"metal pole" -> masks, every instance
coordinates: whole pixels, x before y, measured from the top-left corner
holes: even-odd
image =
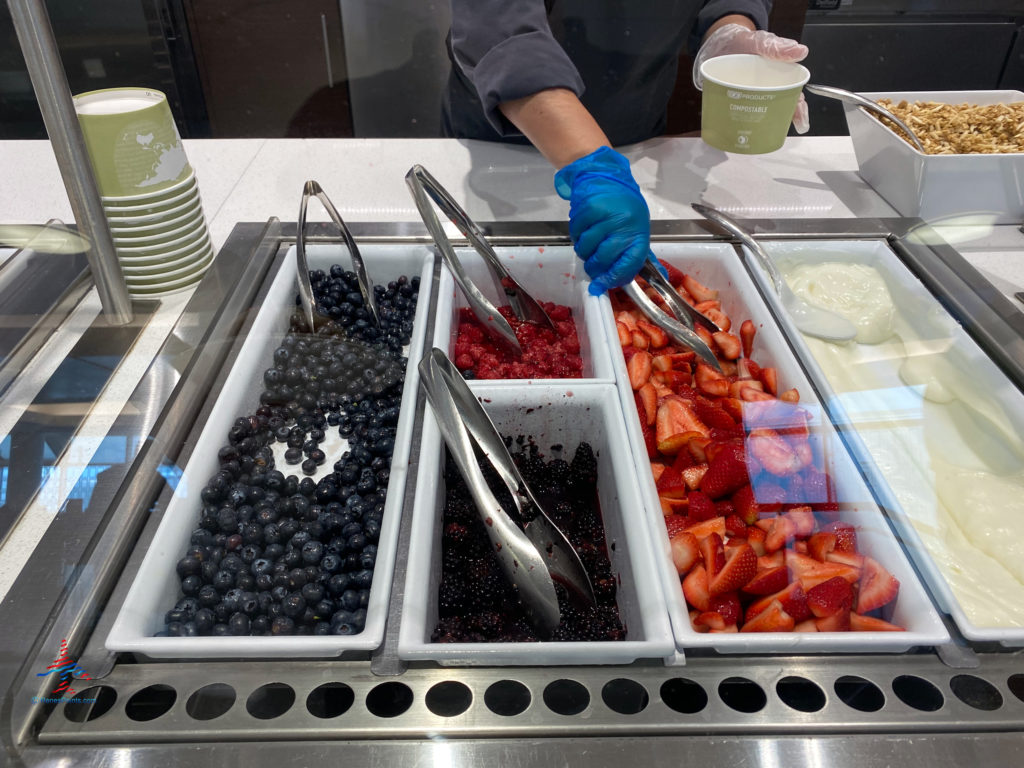
[[[87,257],[97,288],[105,317],[111,325],[124,325],[132,321],[133,313],[123,274],[115,251],[63,66],[43,0],[8,0],[8,4],[25,61],[79,230],[91,245]]]

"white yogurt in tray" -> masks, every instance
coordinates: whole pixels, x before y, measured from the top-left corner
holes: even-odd
[[[848,242],[767,244],[796,294],[842,313],[858,326],[858,338],[843,346],[800,335],[785,316],[782,322],[827,398],[834,417],[855,427],[845,433],[886,504],[910,554],[919,565],[936,597],[968,639],[1024,646],[1024,439],[1024,397],[883,243]]]

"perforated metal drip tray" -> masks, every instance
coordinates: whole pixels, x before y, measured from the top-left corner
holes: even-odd
[[[410,669],[393,678],[374,675],[365,663],[331,662],[120,664],[100,684],[79,694],[95,703],[66,704],[52,714],[38,740],[43,744],[116,744],[285,739],[379,739],[500,736],[511,737],[607,736],[615,733],[662,735],[716,732],[721,734],[902,733],[1004,731],[1024,728],[1024,663],[1019,654],[982,656],[980,668],[956,671],[930,653],[905,657],[779,658],[694,658],[684,667],[643,666],[574,668]]]
[[[396,653],[404,570],[402,557],[396,570],[384,645],[362,660],[186,661],[155,663],[106,652],[103,641],[155,525],[150,521],[127,560],[99,621],[79,648],[80,664],[93,674],[93,684],[77,684],[78,699],[27,714],[34,727],[34,753],[41,761],[73,745],[92,745],[94,755],[138,745],[142,757],[144,745],[160,743],[167,758],[186,759],[174,746],[192,743],[344,740],[369,746],[382,740],[422,743],[446,737],[498,742],[503,739],[651,736],[665,737],[690,735],[767,736],[913,734],[917,740],[948,733],[1024,732],[1024,653],[958,645],[900,655],[758,656],[688,653],[685,666],[642,661],[628,666],[523,668],[505,667],[445,668],[400,662]],[[887,220],[852,222],[792,222],[786,237],[883,238],[907,222]],[[489,230],[495,244],[566,244],[563,228],[522,224]],[[426,242],[425,231],[379,226],[352,228],[357,237],[368,242]],[[694,222],[663,223],[655,234],[659,239],[706,241],[710,236]],[[294,238],[294,227],[275,230],[276,248],[262,242],[260,250],[270,262],[281,258]],[[398,550],[408,547],[413,489],[408,485]],[[79,622],[89,606],[64,608],[50,637],[61,637],[61,622]],[[220,359],[208,362],[223,371],[231,366],[237,343]],[[53,657],[45,641],[37,647],[36,669]],[[205,411],[196,404],[190,424],[202,425]],[[214,376],[208,404],[214,400],[224,373]],[[154,502],[151,495],[133,512],[141,518]],[[424,406],[422,393],[417,403],[417,435]],[[437,295],[430,296],[432,328]],[[414,444],[410,464],[418,460],[418,445]],[[265,288],[253,292],[256,305]]]

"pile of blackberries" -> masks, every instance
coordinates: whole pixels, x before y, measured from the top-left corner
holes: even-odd
[[[580,607],[571,603],[563,586],[556,583],[562,617],[561,624],[549,638],[541,638],[530,624],[514,586],[506,580],[482,522],[463,479],[449,454],[445,471],[446,492],[442,536],[442,578],[438,593],[439,621],[432,634],[432,642],[531,642],[543,639],[561,641],[603,641],[624,639],[626,634],[616,604],[617,585],[609,562],[597,491],[597,460],[589,443],[580,443],[570,461],[542,456],[536,444],[521,437],[514,442],[506,438],[518,468],[544,508],[569,539],[589,573],[597,600],[596,606]],[[497,499],[507,508],[512,508],[510,497],[487,461],[480,465]],[[552,446],[552,454],[562,454],[562,446]]]
[[[363,302],[354,273],[335,265],[328,274],[320,270],[310,272],[318,311],[325,319],[309,334],[298,311],[292,317],[289,331],[273,354],[273,366],[263,373],[263,390],[255,413],[235,420],[219,453],[220,469],[201,490],[202,509],[188,549],[177,564],[182,596],[166,615],[164,635],[349,635],[363,631],[381,529],[407,360],[401,353],[410,340],[420,278],[404,278],[374,288],[381,324],[374,326]],[[331,428],[348,441],[348,449],[333,465],[333,471],[315,482],[311,477],[328,459],[319,445]],[[273,442],[286,443],[285,464],[301,464],[302,478],[274,466]]]

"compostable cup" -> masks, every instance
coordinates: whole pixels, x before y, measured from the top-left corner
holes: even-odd
[[[800,64],[776,61],[752,54],[732,54],[707,59],[700,68],[703,79],[701,136],[706,143],[723,151],[746,154],[758,154],[772,152],[783,146],[802,88],[809,79],[809,71]]]
[[[76,95],[73,99],[101,196],[120,197],[160,192],[184,180],[192,172],[165,95],[156,89],[124,87],[98,90]]]

